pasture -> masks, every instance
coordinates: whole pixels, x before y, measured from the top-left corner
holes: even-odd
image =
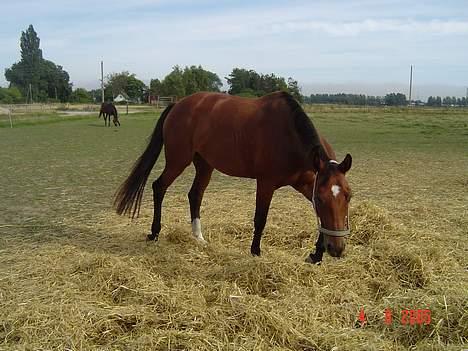
[[[353,155],[353,166],[348,176],[354,194],[351,203],[351,234],[343,260],[325,256],[321,266],[308,265],[303,261],[315,245],[316,223],[312,205],[290,187],[275,192],[262,243],[262,258],[250,256],[255,200],[255,181],[227,177],[215,172],[205,195],[201,211],[202,228],[209,245],[203,247],[192,240],[187,195],[194,173],[191,167],[169,188],[163,207],[163,228],[158,243],[144,241],[152,220],[151,185],[145,191],[140,218],[133,221],[116,215],[111,207],[114,193],[142,151],[159,115],[153,111],[121,116],[121,128],[106,128],[96,115],[61,118],[46,116],[39,121],[25,118],[10,129],[6,119],[0,121],[0,350],[321,350],[461,350],[468,345],[468,236],[468,111],[459,109],[374,109],[314,106],[306,109],[318,130],[331,142],[341,162],[347,151]],[[430,325],[402,325],[401,310],[430,309]],[[165,161],[160,157],[149,179],[156,178]],[[385,324],[384,311],[391,309],[394,320]],[[364,325],[357,318],[362,307],[367,318]]]

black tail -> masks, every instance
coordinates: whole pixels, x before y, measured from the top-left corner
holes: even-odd
[[[142,198],[145,185],[153,167],[162,149],[163,143],[163,127],[165,119],[174,105],[175,104],[171,104],[163,111],[156,125],[150,140],[145,150],[136,162],[129,176],[117,191],[114,202],[115,209],[118,214],[128,214],[133,218],[139,215],[139,212]]]

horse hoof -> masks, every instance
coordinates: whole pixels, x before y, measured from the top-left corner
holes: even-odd
[[[203,238],[196,238],[196,240],[200,245],[205,246],[208,244],[206,240]]]
[[[155,234],[148,234],[147,237],[147,241],[156,241],[157,239],[157,235]]]
[[[312,255],[307,256],[307,258],[305,260],[306,263],[314,264],[319,265],[321,264],[321,259],[318,258],[311,254]]]
[[[260,249],[252,248],[251,247],[251,252],[252,256],[260,256],[261,254],[261,253]]]

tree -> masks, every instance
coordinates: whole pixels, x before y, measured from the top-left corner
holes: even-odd
[[[390,93],[385,96],[385,104],[391,106],[404,106],[408,104],[408,102],[405,95],[401,93]]]
[[[183,72],[177,64],[170,73],[165,77],[161,83],[161,95],[168,96],[176,96],[181,97],[186,95],[183,76]]]
[[[302,103],[303,102],[303,98],[298,85],[298,82],[291,77],[289,77],[288,80],[288,86],[287,88],[289,93],[297,100]]]
[[[442,104],[446,106],[450,106],[452,102],[452,101],[451,97],[447,96],[443,99]]]
[[[140,80],[136,78],[134,74],[133,74],[128,77],[126,92],[131,99],[137,100],[141,100],[146,101],[145,96],[146,96],[147,88],[145,84]]]
[[[80,103],[89,103],[93,101],[92,97],[89,92],[82,88],[76,88],[72,93],[70,98],[71,102]]]
[[[281,90],[283,91],[287,91],[287,85],[285,79],[282,77],[277,77],[274,73],[270,73],[272,74],[266,75],[262,74],[260,80],[261,86],[259,90],[260,93],[261,91],[261,95],[264,95],[273,92]]]
[[[158,79],[151,79],[150,84],[149,90],[151,95],[156,96],[160,96],[161,94],[162,85],[160,80]]]
[[[63,67],[52,62],[48,60],[43,60],[41,64],[41,78],[39,82],[39,97],[43,100],[49,98],[58,100],[63,101],[69,101],[72,91],[72,87],[69,81],[69,76],[67,72],[63,70]]]
[[[198,67],[194,66],[184,68],[182,75],[183,82],[186,96],[192,94],[196,92],[205,91],[219,92],[222,85],[220,78],[215,73],[205,70],[199,65]]]
[[[0,102],[6,104],[8,104],[19,103],[23,101],[23,97],[19,89],[15,87],[7,88],[1,88],[0,86]]]
[[[145,100],[146,86],[142,81],[136,78],[135,74],[131,74],[127,71],[124,71],[120,73],[112,73],[107,76],[107,82],[105,86],[105,96],[106,100],[110,100],[119,94],[124,93],[131,99],[138,101]]]
[[[21,57],[23,62],[32,66],[39,63],[42,59],[42,52],[40,48],[40,39],[34,29],[33,25],[29,25],[28,29],[24,32],[22,32],[20,42],[21,53]]]
[[[50,99],[57,99],[63,101],[67,101],[70,97],[72,86],[69,80],[69,76],[67,72],[63,70],[63,67],[44,59],[40,47],[40,39],[31,24],[26,31],[22,32],[20,41],[21,55],[21,60],[5,70],[5,77],[10,83],[10,87],[17,87],[22,93],[26,97],[31,90],[34,99],[44,101]]]
[[[89,93],[91,100],[92,98],[92,102],[101,102],[102,100],[101,94],[102,95],[101,89],[93,89],[87,92]]]
[[[230,87],[229,90],[229,94],[236,95],[251,95],[252,93],[256,96],[262,96],[269,93],[280,90],[284,91],[288,91],[288,85],[283,77],[279,77],[272,73],[270,74],[259,74],[253,70],[249,70],[237,68],[234,68],[230,75],[226,79]],[[298,92],[296,96],[300,97],[300,92]],[[298,83],[291,78],[291,80],[297,84]],[[296,90],[299,90],[298,86]]]
[[[183,70],[177,64],[167,76],[161,81],[154,79],[150,81],[150,91],[152,95],[171,96],[181,97],[202,91],[206,91],[219,92],[222,86],[222,83],[218,75],[202,68],[202,66],[186,66]]]
[[[228,93],[232,95],[236,95],[241,93],[246,90],[257,91],[259,87],[260,76],[255,71],[238,68],[234,68],[228,77],[224,78],[228,81],[227,82],[230,87]]]

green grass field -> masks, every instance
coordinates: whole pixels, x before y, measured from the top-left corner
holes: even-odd
[[[340,161],[348,151],[353,155],[353,165],[348,178],[354,194],[351,209],[352,234],[344,259],[337,260],[327,256],[320,267],[302,262],[314,245],[316,234],[314,213],[309,203],[289,187],[276,192],[262,243],[262,258],[250,257],[256,182],[215,173],[205,195],[201,215],[207,247],[198,246],[191,238],[187,195],[194,173],[190,166],[169,190],[163,208],[163,229],[158,243],[145,243],[152,217],[151,186],[146,189],[140,219],[133,221],[117,216],[111,208],[113,195],[144,147],[158,116],[149,112],[121,116],[121,128],[107,128],[94,116],[26,118],[16,122],[12,130],[4,118],[0,122],[0,350],[132,350],[136,349],[211,350],[460,350],[468,347],[468,244],[468,110],[453,109],[370,109],[315,106],[307,110],[317,128],[332,143]],[[401,309],[431,309],[431,324],[425,327],[400,324]],[[384,309],[391,308],[394,319],[391,325],[384,324]],[[164,164],[162,157],[155,166],[151,178],[157,177]],[[357,319],[362,307],[368,322],[362,327]]]

